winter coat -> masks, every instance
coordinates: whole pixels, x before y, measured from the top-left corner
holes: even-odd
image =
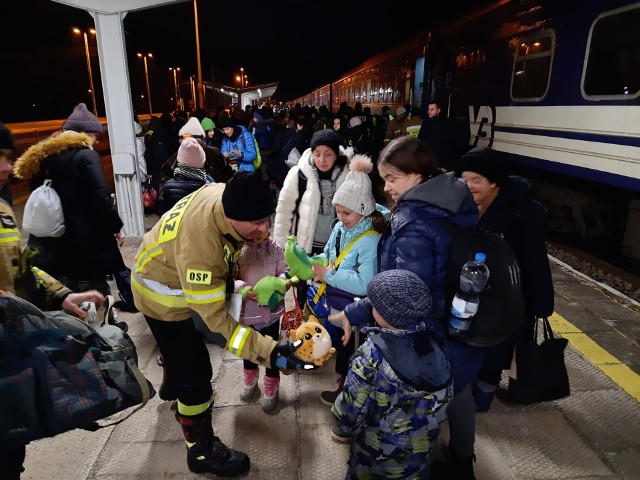
[[[394,269],[408,270],[417,274],[429,288],[433,299],[433,305],[427,323],[429,330],[440,333],[444,337],[444,325],[448,319],[445,288],[452,232],[451,223],[464,228],[472,228],[478,217],[478,210],[464,181],[455,177],[453,173],[446,173],[435,177],[410,189],[398,201],[389,226],[379,242],[379,271]],[[479,370],[482,358],[482,350],[464,345],[457,341],[451,340],[451,349],[455,391],[458,392],[474,378]],[[370,315],[370,303],[365,299],[344,309],[351,323],[362,324]]]
[[[187,177],[177,173],[170,179],[165,182],[162,194],[158,202],[158,209],[157,213],[161,215],[173,207],[180,199],[193,192],[205,185],[206,182],[197,180],[193,178]]]
[[[554,311],[554,291],[546,245],[548,222],[546,210],[538,201],[534,200],[532,190],[527,180],[517,176],[509,176],[507,185],[501,186],[499,193],[478,221],[476,228],[502,234],[514,251],[520,266],[523,295],[527,312],[538,317],[549,317]]]
[[[34,267],[30,267],[28,259],[28,253],[22,251],[21,242],[21,236],[17,226],[16,216],[12,209],[4,200],[0,199],[0,252],[0,290],[11,292],[30,301],[40,308],[50,310],[59,310],[64,299],[72,291],[43,271]]]
[[[245,171],[254,172],[255,170],[253,162],[257,157],[256,144],[254,137],[243,125],[236,125],[234,128],[234,132],[231,137],[225,136],[222,141],[221,152],[223,153],[238,149],[241,153],[241,157],[236,159],[238,167],[238,171]]]
[[[274,181],[279,188],[282,188],[285,179],[289,170],[289,166],[285,163],[292,148],[296,148],[300,140],[300,136],[295,127],[290,127],[278,132],[275,137],[272,144],[270,160],[266,170],[270,179]]]
[[[363,122],[362,124],[348,128],[345,135],[347,145],[354,148],[355,153],[369,155],[372,151],[372,141],[366,126]]]
[[[235,291],[239,292],[242,288],[249,286],[253,287],[259,280],[268,275],[283,278],[288,268],[284,258],[284,250],[269,237],[269,240],[260,244],[256,244],[252,242],[246,243],[243,247],[237,262],[238,274],[235,283]],[[261,306],[254,300],[248,298],[243,301],[240,323],[247,325],[253,325],[259,330],[276,322],[284,312],[284,302],[279,302],[274,309],[270,310],[268,306]]]
[[[272,143],[277,130],[277,124],[274,118],[266,118],[258,112],[254,112],[253,116],[254,118],[252,125],[253,130],[253,134],[261,151],[269,152],[272,148]]]
[[[115,236],[121,229],[123,224],[114,206],[114,202],[104,177],[99,153],[92,149],[93,139],[86,134],[67,131],[32,146],[16,161],[14,171],[18,177],[28,179],[32,190],[40,186],[45,179],[51,179],[53,187],[60,197],[67,231],[60,237],[29,237],[29,243],[43,251],[36,262],[38,266],[57,278],[65,276],[73,280],[104,281],[105,276],[126,270]]]
[[[222,195],[226,184],[216,184],[208,185],[185,198],[164,215],[152,229],[144,235],[136,257],[131,279],[135,304],[139,311],[152,318],[164,321],[180,321],[195,317],[200,318],[210,331],[222,335],[227,343],[227,350],[236,355],[251,362],[269,367],[270,354],[276,344],[274,340],[262,336],[256,331],[238,324],[228,312],[225,303],[228,288],[234,289],[232,277],[235,260],[243,245],[243,241],[225,217],[222,204]]]
[[[298,244],[308,252],[312,249],[318,213],[321,201],[321,194],[318,173],[313,161],[310,147],[303,153],[297,166],[291,168],[286,178],[278,200],[273,230],[273,239],[284,248],[288,235],[296,235]],[[335,165],[332,178],[334,185],[333,194],[341,186],[348,172],[348,167]],[[296,203],[299,196],[298,187],[299,175],[299,171],[307,178],[306,189],[303,193],[297,208]],[[345,156],[348,163],[353,155],[353,149],[345,149],[340,145],[341,156]]]
[[[326,284],[358,297],[366,296],[368,285],[378,271],[377,247],[380,236],[377,232],[362,237],[351,247],[338,267],[327,272],[324,279]],[[334,265],[337,258],[336,245],[337,237],[340,232],[340,240],[339,251],[343,252],[355,237],[373,228],[371,217],[364,217],[359,224],[349,229],[344,228],[341,220],[337,223],[325,247],[323,255]]]
[[[334,403],[331,411],[337,420],[336,431],[338,435],[350,437],[349,478],[419,479],[428,477],[430,464],[427,460],[432,446],[437,440],[441,423],[445,418],[447,404],[452,396],[451,381],[451,368],[445,344],[438,335],[432,335],[421,322],[414,330],[404,332],[377,328],[367,328],[362,331],[371,334],[355,354],[346,377],[343,390]]]

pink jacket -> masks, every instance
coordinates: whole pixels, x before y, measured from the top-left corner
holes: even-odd
[[[262,278],[268,275],[284,277],[287,267],[284,257],[284,250],[271,237],[265,242],[258,245],[252,242],[246,243],[243,247],[237,262],[238,268],[238,275],[235,281],[235,291],[237,292],[245,286],[253,286]],[[240,323],[247,325],[252,325],[259,329],[267,326],[279,320],[284,311],[284,302],[280,302],[272,311],[266,306],[261,306],[255,301],[248,298],[243,301]]]

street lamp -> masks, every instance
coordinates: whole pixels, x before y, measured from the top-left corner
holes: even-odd
[[[240,69],[241,74],[240,76],[241,84],[241,88],[245,87],[244,86],[244,80],[245,76],[244,73],[244,69],[242,66]]]
[[[98,117],[95,96],[95,92],[93,82],[89,50],[88,41],[87,31],[83,31],[75,26],[72,31],[76,34],[83,34],[85,47],[85,52],[88,72],[90,85],[90,89],[93,109],[94,114]],[[93,28],[89,28],[89,33],[95,35],[97,31]]]
[[[153,58],[153,54],[149,53],[144,54],[140,53],[136,53],[138,57],[143,59],[144,65],[145,76],[147,92],[148,105],[149,109],[149,114],[152,115],[152,106],[150,90],[149,81],[149,75],[148,71],[147,58]]]
[[[177,76],[180,71],[179,67],[172,68],[174,67],[169,67],[169,71],[172,71],[173,75],[174,88],[176,103],[176,109],[180,110],[180,93],[178,87],[178,81]]]

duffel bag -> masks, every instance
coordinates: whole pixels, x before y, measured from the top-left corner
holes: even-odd
[[[23,443],[40,438],[52,436],[76,428],[95,429],[105,425],[98,425],[98,421],[130,407],[139,406],[128,415],[107,425],[118,423],[143,406],[156,392],[137,366],[137,356],[135,346],[128,335],[115,326],[102,324],[91,326],[63,312],[43,312],[25,300],[11,295],[1,295],[0,300],[0,441]]]

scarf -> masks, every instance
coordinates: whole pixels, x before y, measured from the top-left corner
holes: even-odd
[[[174,177],[178,174],[184,177],[201,181],[206,184],[206,173],[204,169],[195,167],[188,165],[178,163],[174,171]]]

